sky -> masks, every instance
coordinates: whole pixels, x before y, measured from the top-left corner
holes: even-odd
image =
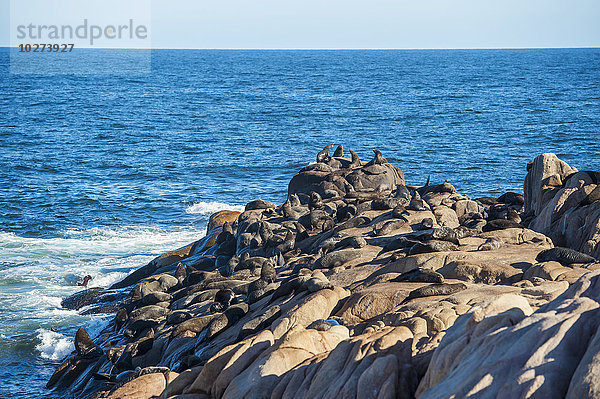
[[[144,0],[144,12],[151,12],[150,35],[152,48],[266,48],[270,49],[385,48],[512,48],[545,47],[600,47],[600,0],[426,0],[414,1],[392,0],[206,0]],[[10,28],[11,0],[0,0],[0,46],[8,46],[14,30]],[[89,12],[90,17],[114,18],[114,11],[109,7],[101,8],[107,1],[87,0],[79,4],[95,4],[97,9]],[[45,8],[56,3],[55,14],[60,13],[64,19],[81,20],[81,15],[67,7],[59,7],[60,0],[43,0]],[[41,2],[42,0],[12,0],[22,5],[27,1]]]

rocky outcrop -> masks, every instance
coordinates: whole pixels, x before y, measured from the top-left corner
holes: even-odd
[[[75,337],[75,351],[63,361],[47,384],[57,395],[84,398],[116,397],[217,398],[300,398],[529,397],[600,397],[597,378],[600,265],[587,255],[555,247],[557,243],[594,255],[596,229],[595,173],[576,171],[547,153],[537,158],[529,167],[525,196],[510,191],[497,198],[474,199],[459,193],[449,182],[406,188],[401,170],[389,164],[377,150],[370,163],[344,158],[341,147],[330,157],[328,146],[290,182],[288,199],[281,206],[262,200],[251,201],[242,213],[223,211],[211,216],[206,237],[176,251],[161,255],[107,290],[88,290],[65,299],[64,305],[73,309],[115,312],[114,320],[92,340],[82,328]],[[587,245],[571,237],[585,237]]]
[[[458,397],[499,397],[589,398],[600,396],[599,354],[600,326],[600,271],[589,274],[576,282],[560,296],[533,313],[528,303],[518,297],[500,296],[486,301],[460,317],[447,331],[433,355],[428,369],[417,390],[417,398],[435,398],[444,397],[450,392]]]
[[[525,182],[526,211],[530,213],[529,228],[542,233],[550,237],[556,246],[568,247],[600,259],[600,172],[579,172],[559,159],[553,154],[542,154],[535,159],[530,166]]]
[[[385,162],[374,164],[359,161],[354,163],[349,159],[341,157],[331,157],[327,160],[308,165],[292,178],[288,187],[288,195],[297,194],[307,202],[311,192],[315,192],[324,198],[342,197],[353,192],[362,192],[366,194],[375,190],[392,190],[398,185],[404,185],[404,175],[401,169],[390,164],[383,158]]]

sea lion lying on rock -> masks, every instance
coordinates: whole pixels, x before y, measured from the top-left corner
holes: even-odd
[[[444,283],[430,285],[416,289],[410,292],[404,302],[408,301],[412,299],[423,297],[443,295],[450,295],[467,289],[467,286],[463,283],[456,283],[454,284]]]
[[[443,283],[444,279],[443,275],[430,269],[419,267],[409,271],[408,271],[393,279],[389,281],[393,282],[424,282],[439,283]]]
[[[589,264],[598,263],[598,260],[588,255],[574,250],[569,248],[559,247],[548,249],[542,251],[536,256],[536,260],[539,262],[555,261],[567,266],[576,263],[580,263]]]
[[[419,242],[412,246],[409,252],[409,255],[424,253],[434,252],[457,251],[459,246],[447,241],[435,240],[431,240],[423,243]]]
[[[492,237],[493,238],[488,238],[485,242],[478,247],[478,251],[486,251],[493,250],[501,248],[502,244],[502,242],[497,239]]]
[[[388,235],[394,231],[399,229],[406,225],[408,221],[401,219],[397,220],[390,220],[385,222],[380,225],[374,227],[373,234],[376,236],[381,236]]]
[[[316,260],[313,265],[313,269],[326,268],[328,269],[340,266],[361,256],[361,252],[357,250],[351,249],[344,249],[329,253]]]
[[[524,228],[521,224],[511,220],[501,219],[495,219],[487,222],[482,228],[482,232],[487,232],[506,229],[511,228]]]

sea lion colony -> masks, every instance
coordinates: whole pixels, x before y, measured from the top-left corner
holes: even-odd
[[[46,385],[61,394],[85,398],[149,397],[194,398],[385,398],[495,396],[510,389],[510,396],[537,395],[545,397],[581,396],[598,397],[592,369],[597,368],[599,292],[590,289],[600,277],[598,234],[593,221],[600,221],[600,202],[593,200],[598,186],[591,172],[578,172],[550,154],[539,155],[529,166],[524,195],[509,192],[498,198],[486,197],[474,200],[457,192],[449,182],[406,187],[402,171],[389,163],[378,150],[371,162],[364,162],[351,150],[352,159],[345,158],[341,144],[330,157],[331,144],[317,154],[317,162],[304,167],[289,183],[287,200],[280,206],[260,199],[247,204],[245,212],[221,211],[210,218],[207,236],[181,249],[162,255],[108,289],[88,289],[63,300],[63,306],[86,313],[115,313],[113,322],[92,340],[83,328],[76,331],[75,350],[57,369]],[[576,231],[581,237],[573,244],[569,231]],[[554,173],[555,186],[548,186],[548,173]],[[586,225],[571,220],[576,212]],[[558,197],[565,206],[553,209]]]

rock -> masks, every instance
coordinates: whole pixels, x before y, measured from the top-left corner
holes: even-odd
[[[471,200],[459,200],[454,203],[453,208],[458,218],[467,214],[472,213],[483,213],[483,207],[476,202]]]
[[[249,335],[254,334],[270,325],[275,320],[281,315],[281,309],[278,305],[274,305],[267,310],[262,314],[255,318],[245,323],[241,329],[237,339],[239,340],[243,339]]]
[[[348,329],[343,326],[335,326],[326,331],[307,330],[300,326],[296,326],[282,337],[277,345],[273,345],[265,351],[248,367],[232,379],[223,394],[223,399],[238,398],[259,398],[268,397],[279,381],[279,376],[290,370],[307,359],[318,354],[330,351],[341,341],[348,338]]]
[[[342,288],[338,287],[331,289],[324,289],[308,295],[297,304],[272,323],[271,328],[276,339],[278,339],[288,331],[291,327],[296,326],[306,327],[315,320],[328,318],[332,311],[340,300],[348,296],[348,292]]]
[[[413,337],[410,331],[405,327],[387,327],[380,331],[367,333],[341,341],[330,353],[314,356],[282,376],[279,383],[274,388],[271,397],[275,399],[299,397],[313,398],[346,397],[351,398],[394,397],[402,392],[407,398],[412,396],[415,388],[396,392],[397,388],[405,388],[405,386],[396,386],[394,382],[400,379],[401,373],[397,370],[409,362],[411,342]],[[406,377],[402,382],[407,381]]]
[[[124,296],[118,292],[106,290],[101,288],[91,288],[76,293],[66,298],[61,301],[61,306],[67,309],[78,310],[86,306],[106,302],[113,302],[120,299],[123,299]]]
[[[579,172],[562,161],[558,160],[552,153],[537,157],[533,164],[537,169],[533,168],[529,171],[525,186],[525,209],[530,215],[529,227],[550,237],[556,246],[567,247],[587,254],[596,258],[600,257],[600,200],[600,190],[596,190],[599,185],[597,172]],[[544,174],[540,173],[542,169],[554,172],[553,178],[544,177],[549,173]],[[599,198],[590,200],[590,195],[595,192],[594,196]]]
[[[599,395],[598,360],[600,263],[594,263],[600,244],[600,172],[577,172],[551,156],[540,156],[530,167],[525,197],[513,192],[474,201],[447,183],[406,188],[403,174],[378,153],[367,165],[352,151],[352,160],[322,152],[321,162],[304,167],[290,183],[288,199],[281,207],[263,200],[250,202],[243,213],[224,211],[211,216],[207,236],[181,249],[161,255],[115,285],[129,288],[121,290],[89,289],[64,300],[64,306],[89,312],[119,310],[94,340],[81,329],[76,336],[76,350],[63,361],[47,384],[60,389],[52,395],[87,398],[119,396],[190,398],[302,398],[525,397],[594,397]],[[168,380],[170,368],[183,373]]]
[[[180,399],[184,390],[188,388],[195,380],[202,369],[202,366],[189,369],[181,373],[174,379],[170,382],[160,396],[170,398],[176,396]]]
[[[171,334],[174,338],[185,334],[189,337],[189,333],[197,334],[203,331],[217,315],[206,315],[204,316],[196,317],[186,320],[182,322],[175,328]]]
[[[170,381],[174,380],[178,375],[177,373],[170,372],[166,375],[159,373],[153,373],[142,375],[132,380],[113,390],[107,397],[108,399],[145,398],[149,398],[160,395],[165,390],[167,383],[167,379]]]
[[[399,284],[378,284],[378,285],[353,294],[346,300],[341,308],[336,314],[351,323],[358,323],[382,314],[391,310],[395,307],[402,303],[408,294],[408,290],[404,288]]]
[[[456,212],[450,208],[441,204],[440,206],[433,207],[432,211],[435,216],[437,223],[441,226],[452,228],[457,228],[460,224]]]
[[[558,158],[555,154],[548,153],[537,156],[529,167],[528,165],[528,172],[525,179],[524,189],[525,197],[525,212],[533,211],[535,215],[539,215],[546,204],[558,191],[568,176],[577,172],[577,170]]]
[[[241,213],[236,211],[226,210],[222,210],[211,215],[208,222],[207,229],[207,233],[219,227],[222,227],[226,223],[234,223],[238,218]]]
[[[214,356],[208,360],[206,364],[195,380],[186,391],[186,393],[202,393],[211,394],[215,397],[221,397],[232,380],[239,374],[251,365],[253,361],[274,343],[273,334],[267,330],[255,336],[235,344],[225,347]]]
[[[596,287],[600,282],[600,272],[593,272],[582,277],[559,297],[532,314],[528,304],[518,297],[500,297],[459,318],[446,334],[435,351],[428,369],[418,388],[417,398],[436,398],[451,392],[458,397],[480,394],[493,396],[506,395],[513,397],[535,396],[544,397],[574,397],[575,393],[595,392],[595,378],[589,374],[596,354],[592,352],[596,345],[598,335],[599,297]]]
[[[157,270],[164,266],[167,266],[172,264],[176,264],[180,261],[194,254],[194,251],[197,245],[201,241],[196,241],[188,245],[179,249],[162,254],[143,267],[140,268],[133,272],[122,280],[112,285],[109,289],[120,289],[137,283],[143,279],[149,277]]]

